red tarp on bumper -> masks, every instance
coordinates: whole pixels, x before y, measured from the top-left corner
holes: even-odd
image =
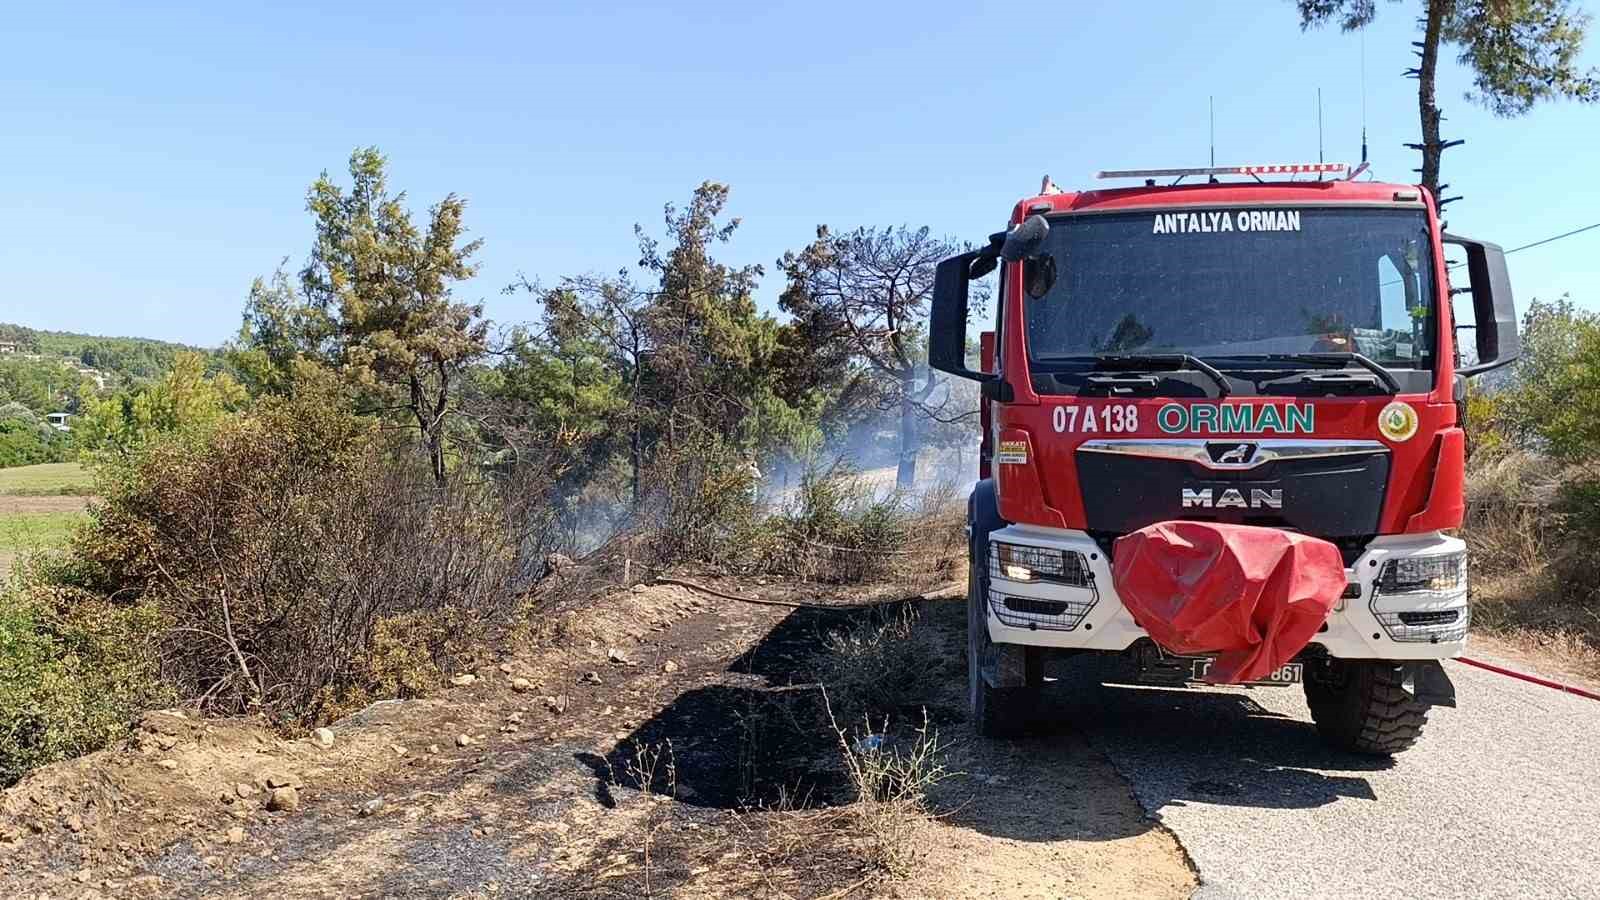
[[[1241,683],[1261,679],[1293,658],[1319,630],[1347,584],[1339,550],[1327,541],[1272,528],[1187,521],[1166,521],[1126,535],[1116,540],[1113,583],[1125,606],[1158,645],[1180,656],[1219,652],[1206,680],[1219,683]]]

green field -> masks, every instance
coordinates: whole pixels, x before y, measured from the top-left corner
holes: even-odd
[[[33,496],[66,495],[86,496],[92,494],[92,476],[80,463],[48,463],[43,464],[0,469],[0,495],[15,496]]]
[[[31,512],[0,512],[0,578],[7,576],[18,559],[36,551],[53,549],[65,545],[74,528],[88,517],[81,511],[53,511]]]
[[[83,509],[92,493],[92,475],[79,463],[55,463],[0,469],[0,577],[4,576],[19,557],[33,551],[57,548],[65,544],[73,528],[87,517]]]
[[[81,512],[58,511],[12,514],[0,514],[0,553],[7,552],[17,553],[57,547],[65,543],[74,526],[86,519],[86,515]]]

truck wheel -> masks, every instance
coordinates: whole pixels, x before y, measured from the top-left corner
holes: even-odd
[[[979,575],[979,562],[970,565],[968,607],[968,650],[969,704],[974,728],[984,737],[1009,737],[1019,735],[1030,729],[1035,721],[1043,682],[1042,662],[1043,654],[1040,648],[998,643],[991,640],[987,626],[987,579]]]
[[[1350,661],[1333,659],[1322,666],[1307,666],[1304,689],[1313,720],[1324,741],[1341,750],[1385,756],[1394,755],[1411,747],[1420,736],[1427,719],[1427,707],[1404,690],[1400,665],[1385,661]]]

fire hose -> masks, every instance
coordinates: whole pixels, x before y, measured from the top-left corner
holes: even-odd
[[[1501,675],[1514,678],[1600,702],[1600,694],[1587,689],[1503,667],[1498,665],[1467,657],[1456,657],[1455,661],[1483,669]]]

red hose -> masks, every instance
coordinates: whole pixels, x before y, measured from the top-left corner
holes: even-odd
[[[1589,699],[1600,701],[1600,694],[1586,689],[1558,682],[1467,657],[1455,657],[1456,661],[1487,670],[1494,673],[1515,678]]]

